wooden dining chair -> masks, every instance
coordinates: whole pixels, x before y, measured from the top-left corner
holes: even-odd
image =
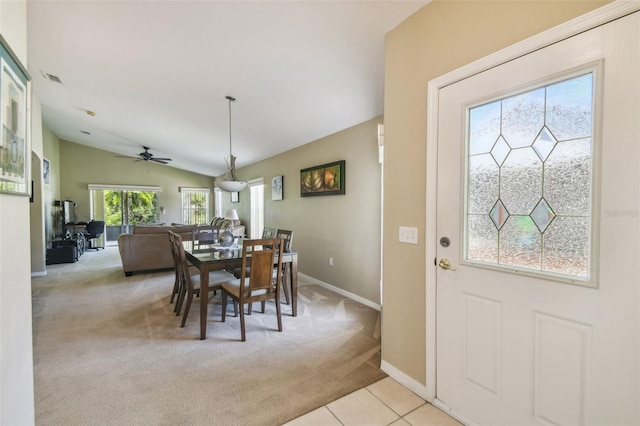
[[[282,268],[283,246],[281,239],[258,239],[243,241],[241,277],[221,283],[222,293],[222,322],[225,322],[226,314],[227,296],[240,305],[239,311],[241,330],[241,340],[246,341],[244,305],[248,305],[249,312],[253,303],[262,301],[262,313],[265,313],[265,302],[271,299],[275,300],[278,327],[278,331],[282,331],[282,324],[280,300],[280,274],[277,274],[275,283],[273,277],[274,264],[280,271]]]
[[[201,288],[200,274],[191,274],[188,266],[181,235],[170,231],[173,247],[177,256],[177,267],[181,284],[181,290],[178,298],[177,315],[179,315],[183,302],[186,300],[185,308],[181,324],[181,328],[185,326],[186,322],[194,296],[200,296]],[[226,271],[211,271],[209,274],[209,283],[207,291],[213,291],[221,289],[221,283],[234,277]]]
[[[177,251],[177,247],[174,243],[174,235],[179,235],[171,231],[168,231],[169,243],[173,260],[175,275],[174,284],[170,300],[171,305],[175,300],[174,311],[177,317],[180,315],[181,307],[181,302],[180,298],[185,293],[184,284],[180,274],[180,256]],[[197,269],[190,265],[190,276],[197,274]]]
[[[263,227],[263,230],[261,239],[267,239],[276,238],[277,230],[278,232],[277,228],[267,227]],[[236,278],[240,278],[240,274],[241,268],[236,268],[232,271]]]
[[[174,237],[175,233],[169,230],[168,232],[169,243],[173,260],[174,267],[175,273],[175,279],[173,288],[170,300],[170,304],[174,303],[175,299],[174,313],[178,311],[178,306],[177,299],[179,299],[181,293],[182,285],[179,269],[179,257],[176,252],[176,248],[174,244]],[[179,315],[179,312],[176,314]]]
[[[216,226],[205,225],[203,226],[194,226],[192,229],[192,239],[194,246],[194,250],[200,250],[206,248],[211,248],[211,245],[218,242],[220,233],[220,229]]]
[[[263,228],[262,237],[260,238],[265,239],[267,239],[276,238],[277,230],[277,228],[265,227]]]
[[[287,253],[292,251],[292,247],[293,231],[291,230],[278,229],[276,233],[276,238],[283,239],[283,251]],[[280,271],[281,279],[282,286],[284,293],[286,304],[290,304],[290,293],[288,283],[287,285],[286,267],[284,264],[283,267],[278,270],[274,269],[274,272]]]

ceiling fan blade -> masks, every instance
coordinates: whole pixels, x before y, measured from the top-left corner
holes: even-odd
[[[161,159],[153,158],[151,158],[150,161],[152,161],[163,164],[168,164],[168,162]]]
[[[121,155],[117,155],[114,157],[123,158],[137,159],[138,157],[131,156]]]
[[[165,161],[172,161],[172,159],[170,158],[152,157],[154,158],[151,158],[151,160],[156,161],[156,160]]]

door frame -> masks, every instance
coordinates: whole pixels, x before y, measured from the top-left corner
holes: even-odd
[[[640,10],[640,2],[618,0],[538,34],[464,66],[428,82],[427,106],[426,177],[426,222],[425,226],[426,303],[426,400],[449,413],[450,409],[442,402],[437,399],[436,367],[437,363],[436,355],[437,337],[436,323],[437,317],[437,269],[435,262],[437,251],[437,208],[438,150],[439,90],[447,86],[558,42]],[[450,414],[456,417],[455,413]]]

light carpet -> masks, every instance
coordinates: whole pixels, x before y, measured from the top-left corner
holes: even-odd
[[[199,341],[199,303],[195,299],[186,327],[181,329],[169,301],[174,278],[173,270],[124,276],[117,247],[108,247],[104,250],[86,252],[77,263],[48,266],[48,276],[32,278],[36,425],[279,425],[385,377],[380,368],[380,312],[314,284],[299,281],[298,317],[290,317],[290,307],[283,304],[283,332],[278,332],[273,301],[267,304],[267,312],[262,314],[257,304],[252,316],[246,316],[247,342],[240,342],[239,318],[228,316],[225,324],[220,321],[220,295],[210,301],[207,340]]]

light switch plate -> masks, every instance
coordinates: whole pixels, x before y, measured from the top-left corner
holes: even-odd
[[[418,244],[418,229],[415,227],[409,227],[399,226],[399,241],[401,242],[414,244]]]

